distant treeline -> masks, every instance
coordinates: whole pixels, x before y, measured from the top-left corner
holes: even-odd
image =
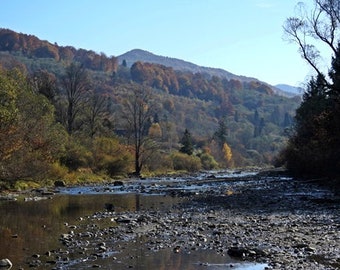
[[[59,46],[56,44],[52,44],[47,41],[43,41],[32,35],[20,34],[8,29],[0,29],[0,51],[19,52],[28,57],[47,58],[52,58],[58,61],[65,61],[67,62],[76,61],[84,65],[84,67],[93,70],[98,70],[108,72],[115,72],[118,66],[118,62],[117,58],[113,56],[109,57],[102,53],[99,54],[93,51],[81,49],[77,49],[71,46]]]

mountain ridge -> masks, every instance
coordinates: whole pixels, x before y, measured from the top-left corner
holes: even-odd
[[[238,79],[242,78],[242,81],[247,81],[258,80],[258,79],[241,75],[237,75],[230,72],[226,70],[219,68],[201,66],[188,61],[176,58],[166,56],[158,55],[146,50],[140,49],[133,49],[116,57],[120,61],[126,60],[128,67],[131,67],[134,62],[138,61],[154,63],[172,67],[176,70],[186,71],[194,73],[207,73],[213,76],[214,75],[227,78],[228,79]]]
[[[286,96],[292,96],[293,94],[289,91],[285,91],[280,88],[263,81],[260,81],[259,79],[242,75],[237,75],[230,72],[226,70],[219,68],[207,67],[198,65],[191,62],[176,58],[158,55],[152,53],[146,50],[140,49],[133,49],[116,57],[121,64],[125,59],[127,67],[131,67],[136,61],[158,64],[174,68],[172,69],[186,72],[207,74],[210,76],[215,76],[228,79],[229,80],[238,80],[244,82],[258,81],[265,84],[271,88],[275,94]]]
[[[303,88],[301,87],[296,87],[286,84],[278,84],[274,86],[290,94],[297,95],[301,95],[303,92]]]
[[[102,53],[97,53],[91,50],[77,49],[71,46],[60,46],[45,40],[41,40],[37,37],[30,34],[18,33],[10,29],[0,28],[0,51],[5,52],[19,52],[29,57],[46,58],[53,58],[57,61],[78,61],[87,68],[94,70],[101,70],[107,72],[113,72],[117,71],[118,66],[124,59],[129,67],[134,63],[138,61],[151,63],[173,68],[175,70],[187,72],[204,74],[210,77],[215,76],[232,80],[237,80],[243,82],[250,82],[252,81],[259,82],[270,87],[275,94],[288,97],[294,95],[287,91],[283,90],[266,82],[260,80],[256,78],[249,77],[242,75],[237,75],[220,68],[206,67],[202,66],[180,59],[164,56],[157,55],[145,50],[139,49],[134,49],[118,56],[111,56],[109,57]]]

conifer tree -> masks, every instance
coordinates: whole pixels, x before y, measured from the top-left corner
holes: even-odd
[[[180,142],[181,142],[182,146],[180,149],[180,152],[190,155],[194,154],[193,153],[194,148],[192,139],[191,134],[186,128],[183,136]]]

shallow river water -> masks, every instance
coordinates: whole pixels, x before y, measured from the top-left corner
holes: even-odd
[[[12,269],[85,269],[93,268],[110,269],[125,269],[129,268],[142,270],[161,269],[180,270],[209,269],[264,269],[266,265],[240,261],[231,258],[226,254],[217,253],[215,250],[203,249],[188,250],[178,253],[169,248],[162,249],[155,251],[147,247],[142,236],[136,238],[122,239],[105,245],[110,247],[100,256],[95,255],[91,256],[85,255],[85,251],[70,255],[66,247],[62,244],[61,235],[71,234],[73,229],[77,228],[79,234],[79,228],[87,216],[92,216],[99,211],[104,212],[106,208],[115,207],[109,211],[122,212],[136,212],[144,210],[165,211],[178,207],[185,197],[164,195],[160,191],[165,184],[168,189],[178,190],[183,189],[198,193],[200,189],[215,189],[221,186],[197,184],[196,180],[189,184],[181,185],[182,178],[172,182],[167,179],[150,179],[143,182],[137,181],[121,187],[112,185],[77,188],[68,188],[60,189],[56,194],[51,196],[31,197],[25,200],[9,201],[0,201],[0,259],[7,258],[13,263]],[[110,219],[98,218],[92,226],[100,228],[115,226]],[[124,246],[119,241],[125,241]]]

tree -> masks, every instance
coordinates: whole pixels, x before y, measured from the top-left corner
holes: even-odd
[[[49,101],[53,102],[56,95],[57,89],[57,80],[54,74],[52,74],[45,70],[41,70],[34,72],[34,73],[31,77],[31,83],[33,88],[36,92],[41,94],[45,96]]]
[[[225,160],[227,164],[227,167],[230,167],[232,164],[232,151],[230,147],[227,143],[224,143],[223,146],[223,151]]]
[[[84,100],[86,92],[90,89],[90,85],[87,73],[83,65],[77,64],[72,62],[66,69],[64,75],[62,79],[62,84],[66,92],[67,106],[67,115],[66,119],[67,123],[66,124],[67,130],[70,135],[72,134],[75,128],[75,121],[78,114],[81,108],[81,104]]]
[[[19,146],[14,136],[14,135],[18,129],[19,113],[17,106],[18,94],[16,79],[17,74],[8,74],[7,72],[0,70],[0,162],[10,157],[11,153],[15,151]]]
[[[153,123],[152,123],[151,127],[149,129],[148,135],[152,138],[156,139],[160,139],[162,136],[162,130],[160,124],[157,122]]]
[[[14,181],[18,179],[33,178],[37,180],[47,174],[52,164],[58,160],[63,148],[63,141],[67,135],[63,128],[54,122],[54,109],[52,105],[46,97],[34,91],[25,76],[16,70],[4,72],[0,71],[0,169],[0,180]]]
[[[106,112],[106,106],[107,100],[105,97],[98,94],[91,93],[86,102],[85,117],[85,123],[88,129],[89,135],[92,139],[93,138],[100,128],[104,120],[103,118]]]
[[[224,118],[219,121],[219,126],[217,131],[215,132],[214,137],[217,141],[220,147],[222,148],[223,144],[226,143],[227,136],[228,134],[226,122]]]
[[[318,61],[320,57],[320,51],[315,44],[320,41],[323,44],[335,55],[337,54],[337,44],[339,36],[340,12],[340,2],[333,0],[314,0],[314,8],[311,12],[307,10],[307,6],[303,3],[300,2],[298,7],[300,12],[297,17],[289,17],[284,24],[284,31],[289,40],[297,44],[301,55],[314,70],[319,75],[324,76],[322,69],[319,65]],[[325,83],[327,83],[327,79],[325,76]]]
[[[262,131],[265,125],[264,123],[264,119],[262,116],[260,119],[259,114],[257,110],[255,110],[253,123],[254,125],[254,133],[253,137],[255,138],[261,135],[262,133]]]
[[[191,134],[186,128],[182,138],[180,142],[182,145],[181,149],[180,147],[180,152],[184,153],[188,155],[192,155],[194,150],[193,142],[192,139]]]
[[[340,138],[340,89],[340,46],[339,41],[340,9],[340,2],[332,0],[314,0],[314,8],[311,13],[307,12],[304,5],[300,6],[303,13],[298,17],[288,18],[284,27],[285,32],[290,38],[298,44],[301,53],[303,57],[311,66],[317,74],[316,78],[313,77],[308,84],[307,90],[303,96],[303,100],[296,112],[294,133],[290,138],[284,153],[284,159],[286,160],[288,169],[298,174],[314,174],[326,176],[332,174],[339,174],[340,168]],[[319,66],[318,59],[321,53],[312,41],[317,41],[325,45],[330,51],[332,55],[331,67],[327,77]]]
[[[287,148],[285,153],[287,162],[287,167],[289,169],[297,174],[304,174],[308,173],[315,174],[324,173],[326,164],[325,163],[329,154],[329,148],[327,131],[325,128],[326,121],[325,120],[327,108],[329,105],[327,95],[327,87],[325,87],[324,78],[320,78],[320,74],[316,80],[312,78],[308,85],[307,90],[303,96],[303,100],[296,112],[294,134],[290,137]]]
[[[134,146],[135,160],[135,173],[139,177],[146,160],[149,158],[156,146],[155,145],[148,135],[150,124],[150,120],[155,112],[154,108],[155,104],[153,100],[153,96],[150,88],[143,86],[135,84],[130,84],[128,89],[126,89],[128,96],[125,100],[124,105],[122,118],[125,120],[126,128],[128,132]]]

